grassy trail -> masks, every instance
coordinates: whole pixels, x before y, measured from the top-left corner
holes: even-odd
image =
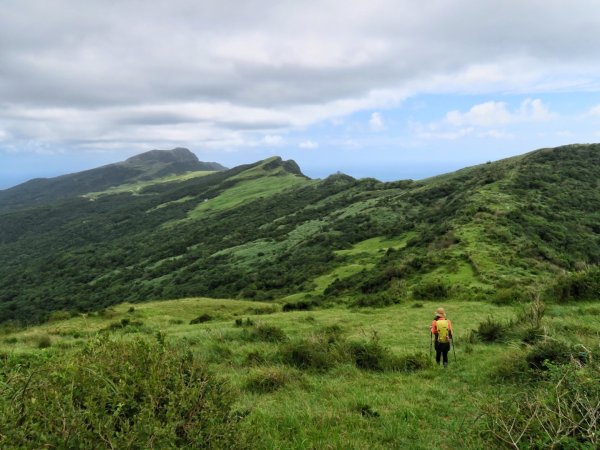
[[[481,449],[490,444],[482,435],[481,405],[518,387],[512,384],[494,382],[493,375],[504,362],[521,354],[522,350],[517,342],[499,344],[469,343],[469,333],[489,317],[505,323],[516,316],[519,308],[511,306],[496,307],[486,303],[449,301],[444,304],[456,331],[456,351],[450,355],[450,367],[446,370],[436,366],[413,372],[379,371],[362,370],[349,363],[334,364],[328,371],[302,370],[284,363],[280,356],[283,343],[251,338],[247,328],[238,326],[245,321],[254,325],[277,328],[284,333],[286,343],[314,337],[324,330],[336,328],[348,341],[368,341],[374,338],[383,346],[398,356],[429,352],[429,326],[436,303],[408,303],[380,309],[349,309],[340,307],[315,311],[281,312],[275,304],[230,300],[184,299],[131,305],[124,304],[97,315],[82,316],[7,333],[0,337],[0,351],[5,355],[21,354],[55,356],[80,348],[91,337],[99,333],[110,333],[117,339],[126,340],[141,336],[153,339],[159,333],[167,342],[175,344],[184,342],[217,373],[228,380],[238,392],[236,409],[248,412],[244,425],[245,430],[256,438],[258,448],[315,449]],[[547,326],[556,334],[575,336],[579,342],[591,347],[598,346],[598,335],[581,321],[580,316],[600,315],[600,309],[591,303],[576,306],[551,306],[547,314]],[[205,314],[206,323],[189,324],[191,320]],[[43,338],[49,339],[49,345],[39,345]]]

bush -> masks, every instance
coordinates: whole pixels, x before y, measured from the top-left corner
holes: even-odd
[[[562,342],[548,339],[533,346],[525,358],[530,368],[541,370],[548,370],[547,362],[555,364],[564,364],[570,361],[573,352],[570,346]]]
[[[283,330],[279,327],[267,324],[258,324],[253,328],[249,334],[250,340],[254,340],[270,342],[283,342],[287,340],[287,336]]]
[[[317,338],[305,339],[285,344],[280,350],[280,355],[283,362],[294,367],[305,370],[326,371],[330,369],[342,359],[339,354],[338,349],[334,348],[334,344],[329,344]]]
[[[232,408],[236,398],[228,385],[207,371],[187,348],[162,346],[158,342],[141,339],[125,342],[115,341],[104,335],[87,344],[85,348],[73,354],[63,354],[52,359],[37,360],[30,366],[16,365],[3,368],[9,380],[3,388],[7,394],[0,397],[0,447],[5,448],[212,448],[249,448],[241,429],[240,418]]]
[[[486,433],[490,440],[490,445],[496,447],[500,442],[511,448],[530,448],[585,449],[600,448],[600,413],[598,407],[600,403],[600,366],[590,364],[582,367],[578,362],[559,366],[549,365],[546,377],[533,387],[530,385],[511,396],[501,394],[491,402],[487,400],[481,405],[486,421]]]
[[[388,291],[385,291],[361,296],[354,302],[354,306],[359,307],[385,307],[393,305],[398,303],[402,300],[400,297]]]
[[[353,342],[349,343],[349,351],[355,365],[361,369],[376,371],[383,371],[392,368],[393,364],[393,358],[389,350],[381,345],[376,337],[366,342]]]
[[[139,329],[144,325],[143,321],[137,320],[131,320],[127,318],[123,318],[118,322],[113,322],[100,331],[114,331],[129,328]]]
[[[584,271],[568,274],[559,278],[549,290],[549,295],[556,298],[561,302],[565,302],[585,300],[596,300],[600,299],[600,266],[594,266]]]
[[[505,338],[505,335],[509,328],[501,322],[488,317],[489,318],[479,324],[477,330],[474,330],[473,333],[479,341],[488,342],[496,342],[501,340]]]
[[[289,381],[287,374],[279,369],[268,368],[260,370],[251,375],[247,381],[245,387],[249,391],[257,393],[269,393],[281,388]]]
[[[431,368],[433,365],[431,358],[425,353],[421,352],[417,352],[412,354],[406,355],[399,358],[394,362],[395,369],[406,372],[412,372],[425,369]]]
[[[213,318],[210,314],[206,313],[203,313],[203,314],[195,318],[190,321],[190,325],[202,323],[204,323],[212,320]]]
[[[302,300],[295,302],[288,302],[283,305],[282,310],[283,312],[296,311],[304,311],[311,310],[315,307],[316,303],[312,301]]]
[[[42,349],[51,347],[52,343],[51,339],[48,335],[44,335],[37,338],[37,348]]]
[[[497,305],[509,305],[511,304],[527,302],[530,298],[530,294],[523,289],[523,287],[515,287],[505,288],[497,290],[492,298],[492,302]]]
[[[250,327],[255,325],[255,323],[252,319],[248,318],[247,317],[244,321],[242,318],[237,318],[234,323],[236,327]]]
[[[449,294],[449,287],[445,283],[438,281],[427,281],[419,284],[413,287],[412,291],[412,295],[414,299],[425,300],[429,299],[432,300],[442,300],[448,298]]]

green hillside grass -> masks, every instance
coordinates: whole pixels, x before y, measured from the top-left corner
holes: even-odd
[[[432,447],[475,449],[500,445],[487,431],[482,414],[489,402],[519,392],[521,385],[497,378],[509,361],[517,362],[528,351],[515,335],[507,332],[502,343],[489,344],[470,340],[471,331],[492,316],[498,323],[508,323],[519,315],[519,307],[499,307],[480,302],[451,301],[444,304],[456,330],[456,360],[452,354],[449,370],[434,367],[408,372],[365,370],[347,362],[333,362],[327,371],[297,368],[284,363],[279,355],[286,345],[313,339],[325,332],[343,337],[344,342],[375,342],[398,357],[429,353],[429,328],[435,304],[409,302],[382,309],[358,309],[334,308],[316,311],[283,313],[269,303],[192,298],[132,305],[123,304],[102,312],[9,332],[5,329],[0,339],[0,351],[5,361],[25,357],[43,360],[66,359],[100,334],[119,341],[132,342],[139,338],[154,341],[157,337],[176,347],[188,346],[195,355],[228,382],[237,391],[235,409],[249,414],[243,419],[239,443],[250,440],[253,448],[269,449],[276,448],[303,449],[307,448],[380,449],[394,448],[427,449]],[[595,303],[583,303],[577,306],[548,306],[543,328],[550,339],[580,344],[594,352],[599,350],[596,332],[580,318],[599,318],[600,310]],[[211,316],[205,323],[189,324],[191,320],[203,314]],[[0,370],[0,382],[11,384],[10,379]],[[267,331],[255,335],[254,330]],[[272,342],[270,336],[280,336]]]
[[[234,186],[226,190],[216,197],[209,200],[204,200],[195,208],[189,213],[189,218],[194,219],[201,217],[204,213],[221,211],[233,208],[247,202],[269,196],[290,188],[311,184],[307,179],[298,176],[281,172],[270,173],[263,170],[259,171],[253,171],[252,176],[242,177],[234,177],[231,179],[242,180]]]
[[[102,191],[87,193],[83,195],[84,198],[95,199],[104,195],[111,195],[124,193],[128,193],[134,195],[141,195],[143,190],[152,185],[186,181],[195,178],[202,177],[216,172],[213,171],[192,171],[182,174],[170,175],[149,180],[119,185]]]

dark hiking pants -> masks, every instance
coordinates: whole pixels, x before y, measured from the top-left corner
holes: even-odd
[[[435,343],[436,357],[436,363],[439,364],[443,357],[443,361],[444,365],[448,365],[448,353],[450,349],[450,344],[449,342],[443,343],[437,342]]]

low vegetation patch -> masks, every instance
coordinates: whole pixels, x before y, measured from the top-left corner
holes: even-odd
[[[199,316],[195,318],[190,321],[190,325],[198,324],[207,322],[213,320],[213,316],[207,313],[204,313]]]
[[[545,448],[576,449],[600,448],[600,366],[596,363],[583,366],[575,362],[559,366],[547,364],[548,375],[535,386],[530,385],[513,395],[500,394],[493,402],[485,401],[481,407],[486,417],[486,432],[494,446],[500,444],[513,449]]]
[[[250,448],[240,429],[241,418],[233,410],[234,394],[230,387],[212,374],[183,346],[166,347],[149,340],[137,339],[131,342],[120,342],[105,336],[91,342],[83,349],[74,354],[44,361],[28,367],[6,364],[2,367],[3,394],[0,398],[0,448],[164,448]]]

